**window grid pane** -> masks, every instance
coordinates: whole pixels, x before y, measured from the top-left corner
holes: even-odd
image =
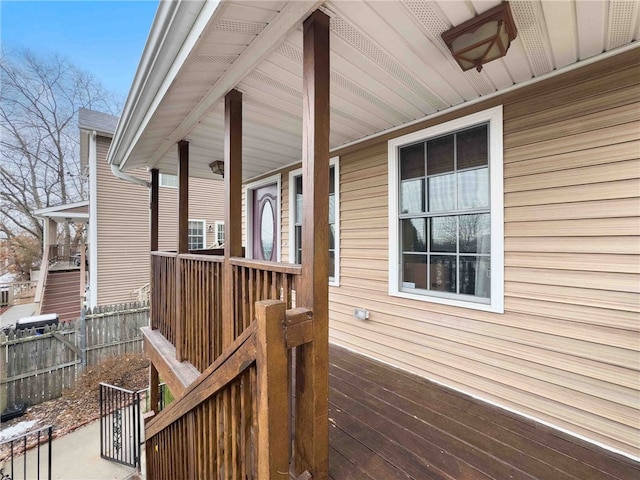
[[[399,246],[402,262],[400,287],[447,294],[490,298],[490,191],[488,165],[488,124],[483,124],[405,147],[399,149],[400,174],[399,205]],[[425,152],[425,162],[424,177],[420,175],[417,158],[420,152]],[[429,241],[422,242],[423,237]]]

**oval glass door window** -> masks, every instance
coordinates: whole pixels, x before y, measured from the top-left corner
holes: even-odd
[[[266,260],[272,260],[274,249],[274,214],[271,202],[267,200],[263,205],[261,215],[261,243],[263,258]]]

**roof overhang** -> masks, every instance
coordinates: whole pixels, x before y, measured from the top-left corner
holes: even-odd
[[[122,170],[145,166],[169,173],[176,172],[178,140],[190,141],[190,176],[214,178],[207,165],[224,157],[223,96],[234,87],[243,93],[243,175],[245,179],[300,161],[302,141],[302,22],[315,8],[322,8],[331,18],[331,149],[336,149],[467,105],[636,46],[640,27],[638,2],[634,3],[631,13],[618,2],[549,2],[511,1],[511,7],[519,33],[506,56],[486,65],[481,72],[460,70],[441,38],[440,33],[500,3],[496,0],[485,2],[426,1],[422,2],[372,1],[298,1],[274,0],[265,2],[224,0],[165,2],[160,5],[107,159]]]
[[[72,223],[87,223],[89,219],[89,200],[79,202],[41,209],[34,211],[34,214],[38,217],[51,219],[59,223],[71,222]]]

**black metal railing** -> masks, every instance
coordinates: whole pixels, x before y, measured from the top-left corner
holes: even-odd
[[[34,479],[38,480],[43,479],[52,480],[52,440],[53,426],[46,426],[0,442],[0,480]],[[46,449],[46,453],[41,451]]]
[[[141,441],[141,434],[140,393],[107,384],[100,383],[100,447],[101,457],[119,463],[140,469]]]

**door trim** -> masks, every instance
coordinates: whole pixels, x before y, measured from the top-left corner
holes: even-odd
[[[246,258],[253,259],[253,230],[252,226],[253,212],[253,193],[255,189],[276,183],[276,216],[277,248],[277,262],[281,261],[282,244],[281,211],[281,174],[279,173],[258,180],[245,185],[244,194],[244,204],[245,208],[244,223],[246,235],[245,250],[245,254]]]

